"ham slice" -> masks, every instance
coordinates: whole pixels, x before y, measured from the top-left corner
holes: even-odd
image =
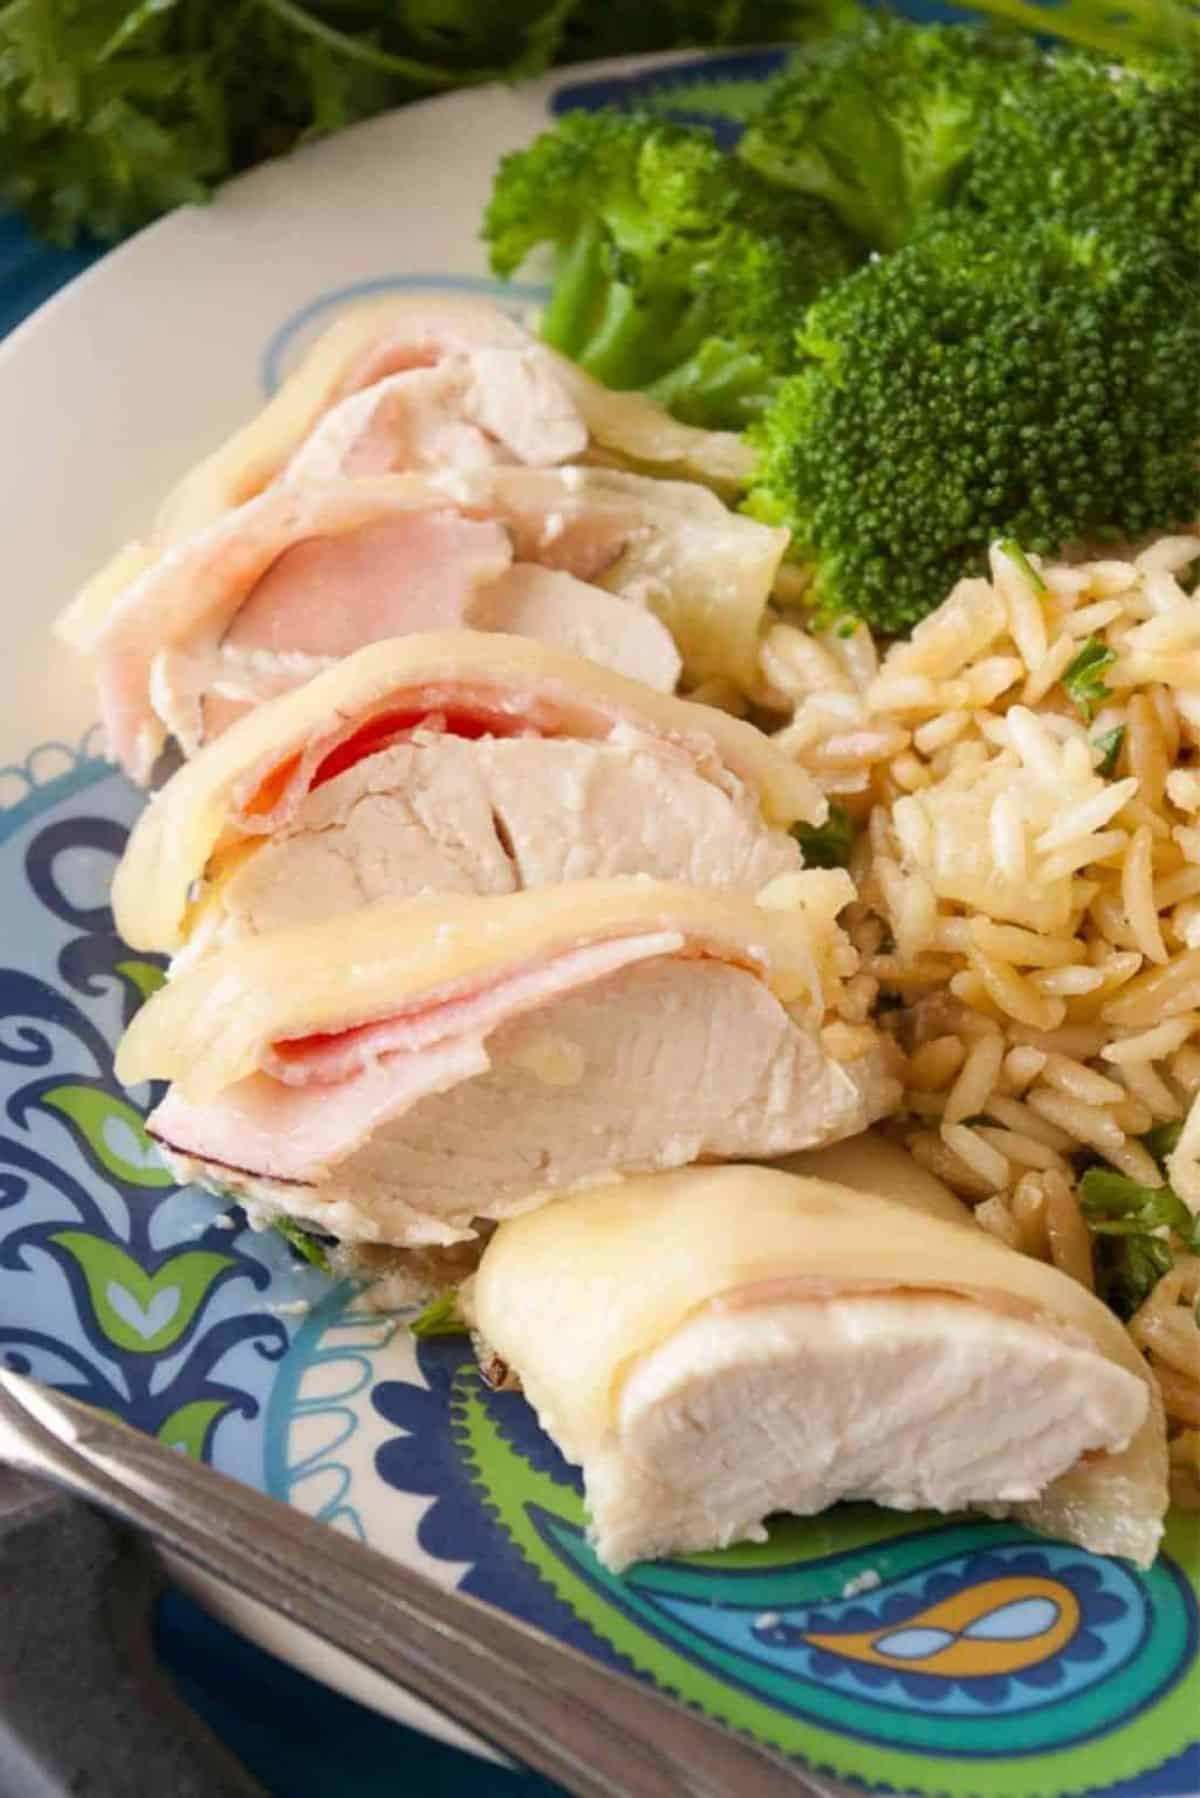
[[[685,943],[679,932],[658,932],[564,951],[535,964],[510,970],[490,985],[341,1033],[281,1040],[269,1046],[262,1063],[264,1072],[288,1085],[322,1085],[349,1081],[384,1057],[415,1056],[428,1047],[454,1039],[477,1038],[481,1041],[501,1024],[566,992],[600,979],[621,968],[655,956],[679,954]]]
[[[631,491],[583,489],[522,471],[514,485],[495,486],[487,473],[464,485],[407,477],[349,480],[315,487],[276,487],[160,557],[91,617],[81,638],[97,658],[102,713],[113,752],[132,777],[145,783],[169,730],[189,755],[238,712],[305,680],[337,656],[398,634],[466,625],[495,629],[513,622],[584,649],[653,685],[673,686],[680,664],[667,627],[648,608],[637,578],[609,593],[580,584],[612,566],[634,535],[670,555],[666,539],[688,545],[697,532],[680,526],[678,508],[650,503],[659,484],[635,481]],[[720,503],[705,495],[715,509],[699,528],[716,550],[718,538],[742,535],[769,551],[777,534],[741,520],[726,528]],[[568,571],[576,580],[539,583],[537,570],[513,583],[514,560]]]
[[[343,535],[315,536],[284,550],[255,584],[223,636],[223,648],[275,658],[292,652],[333,659],[368,644],[419,630],[456,629],[467,623],[476,592],[509,568],[512,548],[498,523],[470,519],[445,509],[388,515]]]
[[[261,1074],[240,1082],[212,1106],[191,1104],[173,1087],[155,1110],[150,1121],[152,1135],[181,1153],[277,1180],[311,1180],[313,1170],[351,1152],[378,1126],[419,1101],[486,1070],[487,1056],[479,1042],[467,1037],[432,1047],[421,1055],[392,1055],[359,1069],[354,1077],[324,1087],[316,1103],[312,1091]]]

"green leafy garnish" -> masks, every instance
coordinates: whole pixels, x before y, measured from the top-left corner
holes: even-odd
[[[1100,754],[1095,770],[1105,778],[1111,777],[1115,771],[1126,732],[1126,727],[1121,725],[1092,739],[1092,749]]]
[[[465,1333],[466,1327],[458,1311],[458,1297],[456,1289],[451,1288],[440,1293],[409,1323],[410,1333],[419,1338]]]
[[[1200,1251],[1200,1224],[1169,1185],[1150,1189],[1111,1169],[1097,1166],[1086,1171],[1079,1184],[1080,1209],[1092,1233],[1098,1240],[1098,1283],[1102,1296],[1119,1315],[1127,1318],[1143,1304],[1157,1283],[1174,1266],[1177,1239],[1190,1252]]]
[[[1100,1294],[1117,1316],[1128,1319],[1144,1304],[1159,1281],[1174,1266],[1174,1254],[1169,1244],[1161,1238],[1145,1235],[1134,1235],[1118,1239],[1104,1238],[1099,1245],[1097,1283]]]
[[[1140,1138],[1143,1144],[1156,1161],[1163,1165],[1176,1148],[1183,1128],[1182,1120],[1173,1120],[1157,1124]]]
[[[531,77],[560,62],[698,45],[761,44],[802,37],[842,21],[852,10],[841,0],[681,0],[653,7],[636,0],[403,0],[95,0],[12,0],[0,8],[0,202],[22,209],[39,230],[60,242],[121,235],[170,207],[206,198],[215,183],[247,166],[412,99],[483,81]]]
[[[275,1229],[301,1257],[325,1274],[331,1273],[330,1261],[322,1242],[291,1217],[278,1215],[272,1221]]]
[[[828,818],[824,825],[818,827],[797,823],[791,831],[802,848],[805,865],[810,868],[835,868],[848,867],[857,834],[852,820],[844,807],[835,802],[830,804]]]
[[[1116,659],[1115,652],[1096,637],[1090,636],[1064,672],[1060,683],[1085,720],[1090,722],[1097,708],[1112,694],[1102,678],[1103,673]]]
[[[1159,1188],[1146,1187],[1108,1168],[1092,1167],[1082,1177],[1079,1188],[1081,1210],[1095,1234],[1130,1235],[1149,1232],[1166,1226],[1190,1240],[1195,1219],[1169,1184]]]
[[[1006,538],[999,543],[1000,550],[1011,561],[1038,592],[1046,592],[1046,586],[1042,576],[1033,566],[1018,542],[1013,538]]]

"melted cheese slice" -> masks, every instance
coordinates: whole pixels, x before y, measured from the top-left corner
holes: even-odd
[[[844,942],[835,915],[854,895],[848,874],[816,870],[796,876],[796,905],[788,911],[759,908],[751,897],[638,879],[580,882],[500,896],[450,896],[379,902],[352,915],[238,942],[221,949],[168,983],[137,1013],[117,1052],[117,1076],[129,1086],[151,1078],[172,1079],[191,1100],[207,1099],[267,1065],[273,1045],[317,1035],[335,1034],[479,991],[516,970],[530,969],[569,948],[661,932],[678,932],[688,953],[711,956],[754,971],[786,1006],[803,1007],[818,1023],[825,1010],[825,987],[836,980],[834,953]]]

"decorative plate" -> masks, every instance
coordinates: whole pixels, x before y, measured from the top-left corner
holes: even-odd
[[[855,1506],[814,1521],[778,1521],[767,1544],[606,1574],[587,1547],[578,1483],[517,1397],[484,1389],[461,1338],[414,1343],[405,1330],[203,1195],[173,1186],[141,1127],[150,1095],[122,1093],[111,1072],[117,1034],[161,974],[116,938],[105,894],[139,797],[99,754],[85,680],[48,637],[49,619],[81,578],[142,521],[174,478],[253,409],[338,306],[355,295],[413,286],[489,292],[517,311],[539,298],[536,287],[500,287],[485,276],[475,230],[495,160],[565,107],[638,102],[736,135],[779,56],[754,55],[605,66],[520,90],[488,89],[410,108],[241,179],[210,210],[181,212],[123,246],[51,302],[0,347],[0,417],[21,422],[0,447],[6,514],[5,704],[0,719],[0,969],[0,1357],[257,1486],[682,1697],[829,1772],[885,1790],[995,1798],[1200,1792],[1200,1520],[1174,1519],[1160,1563],[1148,1574],[1041,1540],[1009,1524],[893,1515]],[[382,1684],[275,1619],[225,1600],[247,1630],[322,1676],[411,1720],[415,1711]]]

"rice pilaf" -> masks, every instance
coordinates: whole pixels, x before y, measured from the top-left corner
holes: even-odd
[[[847,1025],[878,1016],[905,1054],[906,1108],[893,1126],[918,1161],[972,1203],[977,1222],[1018,1250],[1047,1260],[1113,1299],[1158,1378],[1170,1426],[1175,1498],[1200,1507],[1200,912],[1200,599],[1185,584],[1200,555],[1200,535],[1159,538],[1130,559],[1044,565],[1014,545],[992,547],[990,579],[964,579],[907,640],[880,651],[862,622],[809,631],[779,618],[764,639],[762,704],[792,716],[774,739],[812,773],[859,827],[850,862],[860,897],[844,917],[861,961],[841,1000]]]

